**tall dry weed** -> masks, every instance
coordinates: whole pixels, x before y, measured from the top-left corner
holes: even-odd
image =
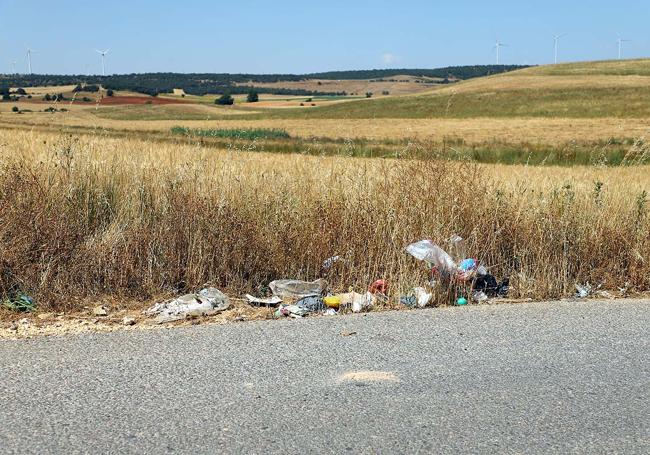
[[[323,259],[339,254],[344,259],[326,276],[335,290],[364,289],[375,278],[391,280],[394,293],[427,280],[427,271],[402,250],[409,243],[426,237],[442,243],[455,232],[467,240],[468,253],[487,265],[495,275],[512,277],[512,296],[543,298],[572,294],[575,282],[588,282],[611,289],[620,286],[646,290],[650,284],[650,250],[647,179],[630,183],[629,175],[643,175],[648,170],[585,168],[541,172],[529,167],[504,167],[432,160],[374,160],[232,152],[127,139],[83,138],[32,132],[0,134],[4,146],[0,166],[0,293],[26,291],[51,308],[71,308],[82,298],[105,295],[137,300],[211,284],[233,293],[252,291],[276,278],[319,278]]]

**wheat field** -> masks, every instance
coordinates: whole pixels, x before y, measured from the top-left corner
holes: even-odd
[[[323,137],[343,139],[348,138],[354,139],[359,138],[375,140],[392,139],[434,140],[461,139],[469,143],[480,143],[488,141],[516,144],[525,142],[553,145],[562,144],[572,141],[588,141],[607,140],[611,138],[631,138],[650,137],[650,120],[642,119],[601,118],[597,119],[563,118],[512,118],[508,119],[490,118],[450,119],[392,119],[388,118],[368,119],[248,119],[190,120],[176,119],[154,120],[122,120],[99,118],[86,109],[53,115],[38,113],[18,115],[1,115],[0,122],[7,127],[38,128],[47,127],[59,130],[79,128],[98,131],[105,129],[126,132],[168,132],[174,125],[190,128],[258,128],[285,129],[291,136],[303,138]]]
[[[211,284],[234,294],[254,292],[274,278],[319,278],[323,259],[340,254],[344,259],[327,277],[334,290],[365,289],[370,282],[381,277],[392,282],[391,293],[397,295],[427,279],[427,272],[402,250],[409,243],[426,237],[443,244],[453,233],[467,238],[469,253],[488,266],[495,275],[512,277],[512,297],[548,298],[573,294],[575,283],[587,283],[607,289],[643,290],[650,286],[648,194],[650,175],[648,167],[584,167],[562,168],[491,165],[433,160],[368,159],[269,154],[163,143],[142,139],[40,132],[0,130],[0,294],[19,289],[36,297],[45,308],[74,310],[88,300],[107,295],[135,302]]]

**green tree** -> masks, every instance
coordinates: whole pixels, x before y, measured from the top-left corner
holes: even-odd
[[[113,97],[114,95],[114,91],[112,89],[108,89],[106,94],[107,94],[108,97]]]
[[[247,96],[247,102],[250,103],[258,102],[259,101],[259,97],[257,92],[255,91],[250,91]]]
[[[19,112],[19,108],[17,106],[13,106],[12,108],[12,112],[17,112],[15,113]]]
[[[222,105],[232,105],[234,104],[234,100],[230,94],[228,93],[224,93],[223,95],[215,100],[215,104]]]

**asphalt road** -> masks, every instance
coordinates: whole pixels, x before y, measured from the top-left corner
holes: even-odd
[[[0,453],[311,453],[315,452],[388,453],[494,452],[505,453],[650,453],[650,301],[610,301],[478,306],[298,320],[271,321],[150,331],[136,331],[0,342]],[[343,331],[358,332],[344,337]]]

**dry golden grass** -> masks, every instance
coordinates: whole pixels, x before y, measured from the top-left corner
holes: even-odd
[[[256,292],[258,286],[280,277],[318,278],[322,260],[339,253],[345,260],[327,276],[334,289],[347,290],[350,285],[361,291],[377,277],[391,280],[393,294],[425,281],[428,273],[402,250],[409,242],[427,237],[440,242],[456,232],[466,238],[470,255],[478,257],[498,276],[511,275],[513,297],[545,298],[571,294],[575,282],[587,282],[609,288],[647,289],[650,284],[650,220],[648,214],[650,175],[648,167],[593,168],[544,168],[493,166],[435,161],[408,161],[279,155],[210,149],[195,145],[174,145],[145,140],[1,130],[0,141],[0,294],[20,289],[35,296],[44,308],[73,309],[81,299],[104,295],[145,300],[157,295],[211,284],[233,293]]]
[[[636,60],[619,60],[596,62],[587,62],[540,66],[527,68],[511,72],[473,79],[450,85],[441,86],[426,93],[438,93],[442,94],[459,93],[497,92],[501,91],[533,89],[547,89],[552,90],[582,88],[631,87],[650,87],[650,59],[638,59]]]
[[[269,119],[248,120],[243,118],[214,120],[119,120],[96,117],[94,109],[72,107],[71,112],[51,114],[34,112],[18,115],[8,112],[0,115],[0,124],[59,127],[78,127],[124,131],[167,132],[174,126],[209,129],[252,128],[284,129],[291,135],[297,137],[361,138],[376,139],[399,139],[408,138],[440,141],[445,138],[463,139],[469,143],[478,143],[495,140],[505,143],[522,143],[563,144],[570,141],[594,141],[612,138],[628,138],[647,137],[650,130],[650,119],[630,119],[608,118],[584,119],[550,118],[486,118],[452,119]],[[147,107],[135,106],[130,108],[136,118],[145,109],[163,118],[188,107],[166,106]],[[210,115],[211,109],[203,107],[206,111],[196,111],[197,116]],[[191,109],[202,109],[200,105]],[[242,111],[230,111],[234,114]]]
[[[556,76],[557,75],[650,75],[650,59],[647,58],[643,59],[636,59],[614,60],[596,61],[572,63],[566,63],[555,65],[548,65],[529,68],[521,71],[522,74],[536,74]]]
[[[595,88],[620,87],[638,87],[645,88],[650,86],[650,76],[630,75],[561,75],[550,77],[546,75],[529,74],[522,70],[514,72],[474,79],[445,86],[427,93],[445,94],[458,93],[486,93],[502,91],[521,90],[531,89],[535,90],[544,89],[554,90],[580,88],[584,89]]]

